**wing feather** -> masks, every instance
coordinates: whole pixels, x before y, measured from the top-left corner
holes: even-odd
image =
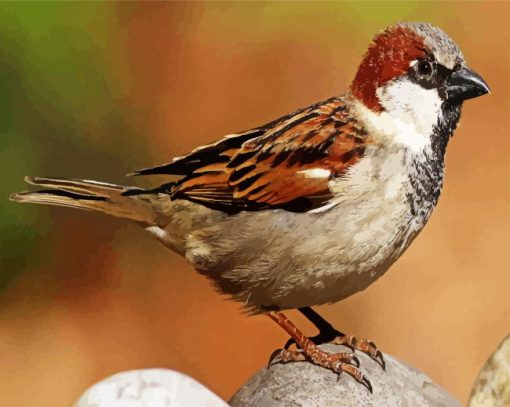
[[[138,174],[166,173],[186,176],[172,186],[170,193],[173,199],[187,199],[228,212],[242,210],[258,210],[277,207],[293,210],[309,210],[325,205],[332,196],[329,186],[332,179],[343,176],[350,167],[360,160],[369,141],[365,131],[349,114],[348,102],[341,98],[332,98],[289,115],[259,128],[225,138],[213,144],[197,149],[167,165],[139,171]]]

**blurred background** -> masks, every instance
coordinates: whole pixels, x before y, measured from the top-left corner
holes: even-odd
[[[394,3],[264,3],[0,3],[0,303],[0,406],[70,406],[87,386],[117,371],[147,367],[169,367],[189,374],[226,399],[268,360],[270,353],[286,341],[285,333],[265,316],[243,317],[238,306],[223,299],[177,255],[173,254],[138,227],[107,216],[61,208],[17,205],[8,201],[9,193],[25,189],[23,175],[60,176],[153,186],[159,179],[124,179],[125,172],[158,164],[226,134],[258,125],[303,106],[345,91],[372,36],[387,25],[404,20],[424,20],[442,27],[459,44],[471,65],[490,83],[492,94],[465,104],[462,120],[448,151],[446,182],[440,203],[427,227],[389,273],[366,291],[335,305],[319,308],[340,330],[374,339],[381,349],[424,371],[465,403],[480,366],[510,329],[510,193],[509,84],[510,53],[508,20],[509,2],[424,3],[411,1]],[[288,312],[308,333],[314,331],[294,312]]]

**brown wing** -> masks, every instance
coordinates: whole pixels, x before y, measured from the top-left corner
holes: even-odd
[[[141,174],[156,173],[183,174],[184,178],[171,187],[170,193],[174,199],[188,199],[226,212],[281,207],[291,210],[302,211],[321,206],[331,198],[329,181],[344,174],[348,168],[359,160],[363,154],[367,140],[365,131],[349,116],[347,107],[341,98],[333,98],[294,113],[260,128],[221,140],[217,143],[203,147],[165,166],[140,171]]]

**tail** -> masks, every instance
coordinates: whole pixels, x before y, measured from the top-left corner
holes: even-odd
[[[33,203],[62,206],[101,212],[118,217],[139,222],[146,226],[152,226],[157,224],[158,215],[152,205],[150,192],[134,187],[128,187],[88,180],[70,180],[55,178],[26,177],[25,181],[30,184],[44,187],[45,189],[15,193],[10,196],[11,201],[23,203]]]

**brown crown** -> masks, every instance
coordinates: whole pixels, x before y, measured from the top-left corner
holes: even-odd
[[[379,112],[384,110],[380,103],[376,93],[377,88],[408,71],[410,62],[414,60],[425,56],[425,48],[423,40],[419,35],[410,28],[397,25],[388,28],[383,32],[375,37],[373,42],[369,47],[359,67],[351,86],[351,91],[353,95],[363,102],[366,107],[375,111]]]

